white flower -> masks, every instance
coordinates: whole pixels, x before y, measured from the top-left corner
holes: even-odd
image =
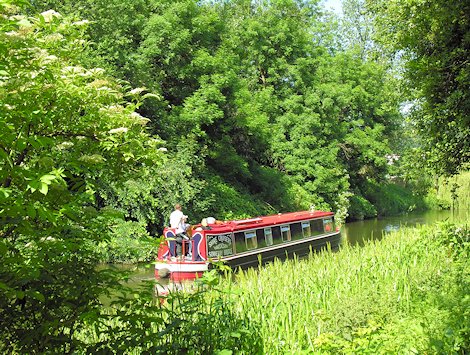
[[[90,21],[86,20],[80,20],[82,21],[73,22],[72,25],[78,26],[82,26],[86,25],[90,23]]]
[[[73,146],[74,144],[74,143],[67,141],[65,141],[57,145],[57,149],[62,150],[64,150],[69,148]]]
[[[45,36],[45,40],[48,42],[55,42],[60,41],[65,37],[61,34],[59,33],[56,33]]]
[[[120,127],[118,128],[117,128],[109,130],[109,133],[112,134],[126,133],[128,130],[128,128],[124,127]]]
[[[147,118],[142,116],[139,113],[135,112],[130,113],[131,117],[137,121],[137,123],[143,126],[150,122],[150,119]]]
[[[161,152],[167,152],[168,151],[167,148],[163,147],[156,149]]]
[[[62,17],[59,13],[51,9],[51,10],[46,11],[41,13],[41,15],[44,19],[46,23],[52,22],[54,18],[58,18]]]
[[[135,95],[139,94],[147,89],[144,87],[138,87],[140,88],[135,88],[129,92],[130,94]]]

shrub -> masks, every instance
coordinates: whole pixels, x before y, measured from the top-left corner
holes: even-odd
[[[350,200],[350,206],[348,211],[350,219],[354,219],[361,220],[365,218],[372,218],[377,216],[377,211],[371,203],[361,196],[353,195]]]

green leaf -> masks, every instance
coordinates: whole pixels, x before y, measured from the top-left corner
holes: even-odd
[[[33,193],[40,188],[40,184],[39,182],[34,180],[29,183],[28,184],[28,189]]]
[[[45,298],[43,294],[38,291],[34,291],[29,294],[32,298],[33,298],[43,303],[45,302]]]
[[[9,197],[10,196],[12,191],[11,190],[11,189],[0,187],[0,197],[1,199],[5,199]]]
[[[219,355],[232,355],[233,353],[233,351],[228,349],[222,349],[224,350],[217,351],[216,354]]]
[[[47,195],[48,191],[48,184],[43,182],[42,181],[40,185],[39,192],[40,192],[44,195]]]
[[[53,180],[57,179],[57,176],[53,175],[43,175],[42,177],[41,175],[40,181],[48,185],[50,185]]]
[[[37,141],[35,137],[30,137],[28,140],[29,144],[31,144],[31,145],[34,149],[38,150],[42,148],[42,146],[39,141]]]

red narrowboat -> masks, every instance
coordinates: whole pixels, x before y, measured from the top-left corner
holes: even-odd
[[[175,229],[164,228],[165,242],[160,247],[155,268],[155,274],[157,278],[169,277],[173,281],[193,279],[202,276],[203,272],[208,270],[210,262],[221,260],[233,268],[255,267],[262,263],[272,261],[275,257],[284,258],[294,254],[301,256],[309,253],[310,249],[319,250],[329,244],[334,248],[338,247],[341,237],[339,229],[335,226],[333,213],[320,211],[303,211],[299,212],[284,213],[241,220],[225,221],[208,220],[210,224],[193,226],[190,238],[183,241],[182,255],[176,255]]]

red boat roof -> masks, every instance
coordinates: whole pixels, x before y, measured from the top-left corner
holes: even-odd
[[[218,221],[214,224],[208,224],[213,229],[205,231],[207,234],[211,234],[216,233],[216,234],[247,230],[285,224],[318,218],[333,216],[333,212],[317,211],[301,211],[299,212],[281,213],[274,215],[264,216],[242,220],[224,221]]]

